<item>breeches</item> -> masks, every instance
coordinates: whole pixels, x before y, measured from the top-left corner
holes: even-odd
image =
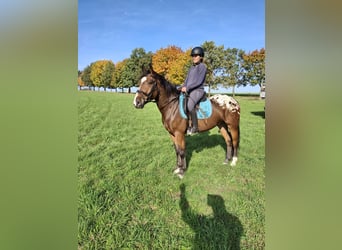
[[[189,94],[187,106],[189,112],[191,112],[194,108],[197,103],[198,103],[205,93],[203,89],[197,89],[195,90],[194,90]]]

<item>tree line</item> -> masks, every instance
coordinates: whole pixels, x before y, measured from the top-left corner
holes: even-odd
[[[142,48],[137,48],[132,51],[130,57],[118,62],[115,64],[110,60],[99,60],[91,63],[82,70],[78,70],[78,86],[82,87],[86,86],[90,88],[101,87],[105,90],[108,88],[115,89],[121,89],[128,88],[130,93],[130,88],[136,86],[142,74],[142,69],[147,68],[150,63],[152,63],[154,70],[165,77],[169,81],[176,85],[180,85],[184,83],[187,72],[192,62],[190,55],[191,48],[184,51],[180,48],[171,44],[169,47],[159,49],[155,53],[147,52]],[[265,85],[265,49],[261,48],[248,53],[243,50],[235,48],[226,48],[222,45],[218,46],[212,41],[206,41],[201,46],[205,52],[204,62],[207,66],[207,72],[206,83],[209,87],[209,93],[211,88],[217,88],[218,84],[223,87],[232,87],[234,95],[235,87],[251,85],[252,86],[259,85],[260,87]]]

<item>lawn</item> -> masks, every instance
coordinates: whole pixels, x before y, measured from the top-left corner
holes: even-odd
[[[172,173],[176,163],[174,148],[167,132],[162,126],[160,113],[154,103],[147,104],[143,110],[137,110],[132,106],[134,95],[130,94],[81,91],[77,94],[79,98],[78,155],[78,249],[85,249],[265,249],[265,128],[264,109],[265,101],[254,97],[237,97],[241,107],[240,129],[241,133],[239,159],[235,167],[222,164],[225,158],[225,144],[217,129],[186,138],[188,169],[182,181]]]

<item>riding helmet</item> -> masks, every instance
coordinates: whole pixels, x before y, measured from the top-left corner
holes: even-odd
[[[191,56],[196,55],[201,55],[199,56],[204,57],[204,52],[203,48],[199,47],[194,47],[191,52]]]

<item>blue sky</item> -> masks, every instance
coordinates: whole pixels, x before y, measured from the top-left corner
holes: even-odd
[[[146,52],[153,52],[171,45],[178,46],[183,50],[200,45],[206,41],[214,41],[216,45],[223,45],[227,48],[239,48],[248,52],[256,49],[265,48],[265,0],[199,0],[195,1],[177,0],[114,0],[78,0],[78,69],[82,70],[92,62],[103,59],[111,60],[115,63],[129,57],[134,48],[144,48]]]

